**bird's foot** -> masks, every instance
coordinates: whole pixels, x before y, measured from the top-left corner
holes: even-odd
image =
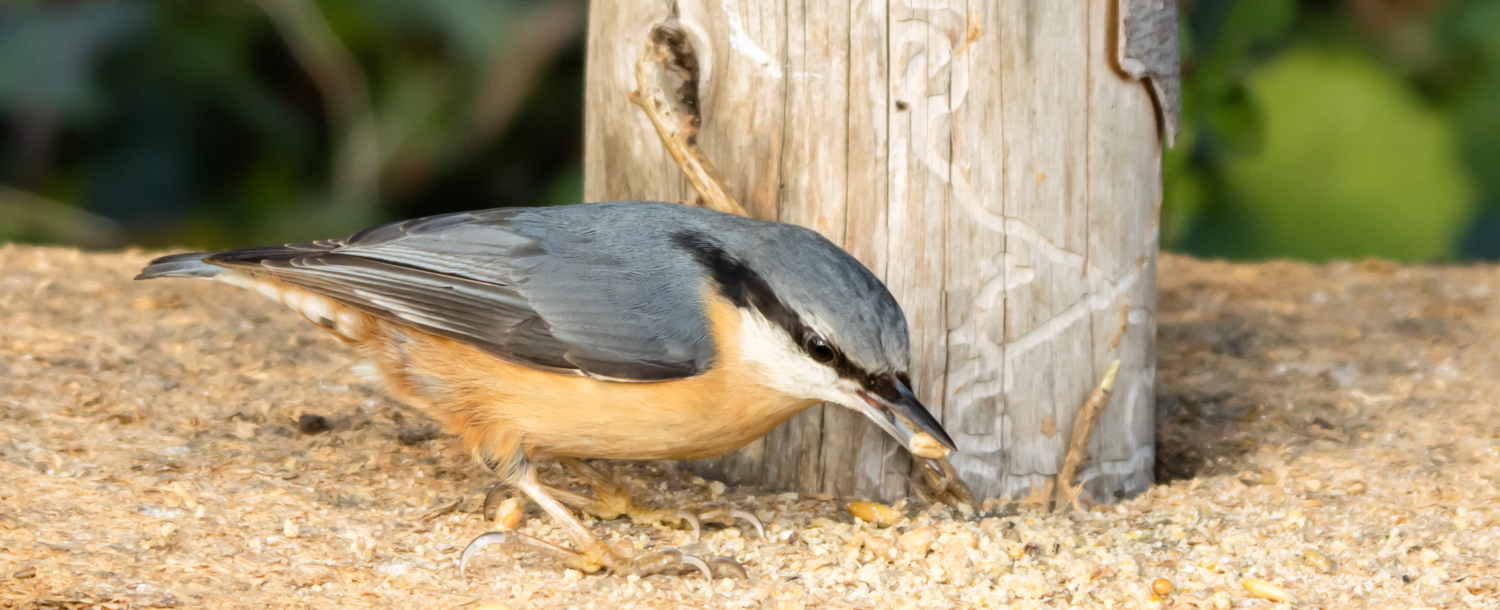
[[[976,498],[972,491],[960,477],[946,457],[940,458],[923,458],[918,467],[922,475],[925,485],[914,486],[917,495],[927,502],[940,502],[952,506],[963,504],[977,506]]]
[[[516,488],[506,483],[498,483],[490,488],[486,494],[482,506],[482,515],[485,521],[507,529],[513,529],[509,526],[497,522],[500,517],[499,510],[505,501],[515,496]]]
[[[749,580],[748,571],[739,561],[727,556],[713,556],[707,548],[697,544],[693,544],[678,548],[671,547],[649,551],[636,555],[624,556],[621,549],[612,550],[616,564],[609,567],[617,573],[645,576],[672,571],[688,567],[695,568],[702,573],[707,580],[712,581],[713,576],[730,577],[742,580]]]
[[[634,514],[628,495],[586,464],[581,472],[603,483],[598,501],[575,493],[551,489],[539,483],[534,469],[526,460],[520,460],[521,468],[504,484],[492,488],[486,497],[484,509],[488,520],[492,511],[508,506],[514,510],[518,503],[506,499],[512,489],[525,493],[559,524],[572,542],[572,549],[526,535],[512,529],[519,521],[520,511],[511,511],[512,519],[504,520],[500,530],[484,534],[471,541],[460,556],[460,577],[464,576],[468,562],[479,550],[492,545],[502,546],[508,553],[538,553],[551,557],[566,566],[587,573],[593,573],[605,568],[619,574],[644,576],[687,568],[699,569],[711,581],[715,571],[748,580],[744,566],[731,558],[709,555],[697,544],[682,548],[665,548],[637,554],[632,538],[623,538],[611,546],[600,540],[567,508],[570,503],[608,507],[612,510],[624,509],[614,514]],[[726,516],[735,517],[735,511],[727,511]]]
[[[698,542],[701,536],[702,524],[706,522],[732,526],[744,521],[754,528],[758,537],[762,539],[766,537],[764,525],[756,515],[748,511],[717,502],[695,504],[675,509],[639,510],[633,509],[627,513],[633,523],[638,525],[659,524],[679,526],[685,523],[691,526],[693,531],[693,542]]]
[[[499,546],[506,554],[523,553],[538,553],[549,557],[571,568],[590,573],[598,571],[602,564],[586,555],[512,530],[502,530],[485,533],[477,537],[469,543],[461,554],[459,567],[461,579],[465,578],[467,564],[478,551],[489,546]]]
[[[594,492],[595,498],[564,491],[554,491],[554,496],[569,506],[603,520],[627,517],[636,525],[665,525],[680,526],[685,523],[692,526],[694,543],[700,539],[703,522],[733,526],[742,520],[752,526],[760,538],[765,539],[765,528],[759,518],[751,512],[717,502],[707,502],[660,509],[647,509],[636,506],[628,492],[606,475],[585,462],[575,458],[563,458],[563,462],[574,470]],[[487,495],[486,507],[491,505]]]
[[[598,541],[595,548],[579,552],[513,531],[506,530],[486,533],[474,539],[465,549],[460,558],[460,577],[464,578],[467,564],[478,551],[493,544],[499,546],[507,553],[539,553],[549,557],[568,567],[592,574],[605,567],[618,574],[644,576],[696,568],[711,584],[715,574],[748,581],[748,573],[742,564],[730,557],[709,555],[698,544],[682,548],[667,548],[636,554],[633,543],[628,539],[622,539],[611,548]]]

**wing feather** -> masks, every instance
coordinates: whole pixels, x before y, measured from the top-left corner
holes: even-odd
[[[425,218],[372,228],[342,239],[248,249],[215,254],[203,260],[209,263],[266,275],[397,323],[468,343],[502,359],[542,370],[621,380],[646,381],[686,377],[706,370],[712,355],[705,318],[680,315],[700,295],[664,289],[658,272],[622,273],[631,251],[600,251],[587,225],[540,231],[519,231],[512,221],[527,209],[502,209]]]

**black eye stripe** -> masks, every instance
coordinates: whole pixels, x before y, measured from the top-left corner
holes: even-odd
[[[742,261],[729,255],[707,237],[684,232],[675,236],[676,245],[691,254],[707,271],[718,287],[721,294],[739,308],[756,310],[767,319],[787,330],[794,337],[802,337],[807,332],[797,315],[780,300],[761,276]]]
[[[676,245],[689,253],[706,269],[724,297],[741,309],[754,309],[767,319],[785,329],[792,338],[801,337],[798,346],[816,360],[817,356],[808,351],[808,336],[822,337],[806,326],[798,316],[778,298],[762,277],[742,261],[728,254],[708,236],[684,232],[675,236]],[[879,378],[849,361],[843,353],[825,339],[824,344],[831,353],[829,360],[819,360],[834,368],[840,377],[856,381],[867,388]]]

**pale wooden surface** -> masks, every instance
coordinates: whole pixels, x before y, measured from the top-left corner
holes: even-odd
[[[1102,417],[1085,474],[1096,499],[1139,491],[1151,482],[1156,221],[1160,198],[1160,147],[1151,95],[1116,65],[1118,13],[1110,1],[1064,2],[1005,0],[958,2],[690,0],[674,7],[700,53],[701,144],[751,215],[810,226],[846,248],[884,279],[905,310],[912,329],[913,377],[919,394],[960,444],[953,464],[980,496],[1018,495],[1058,473],[1074,414],[1111,361],[1123,360],[1114,398]],[[694,195],[641,111],[630,103],[635,63],[651,26],[667,18],[674,8],[663,0],[594,0],[590,19],[584,196],[591,201],[621,199],[691,200]],[[833,406],[814,407],[739,453],[701,463],[698,469],[731,482],[851,497],[896,498],[908,494],[909,457],[858,414]]]

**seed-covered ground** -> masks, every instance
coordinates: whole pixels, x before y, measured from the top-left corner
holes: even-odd
[[[455,562],[465,543],[487,529],[478,509],[490,479],[423,415],[393,402],[351,374],[351,352],[320,330],[255,294],[203,281],[129,281],[150,256],[0,247],[0,607],[7,608],[651,608],[1270,608],[1283,593],[1298,608],[1495,608],[1500,595],[1500,271],[1494,267],[1404,267],[1385,263],[1232,265],[1164,256],[1161,268],[1158,487],[1120,505],[1050,515],[1020,497],[975,507],[900,506],[910,518],[888,529],[854,521],[835,500],[723,487],[665,465],[601,464],[651,505],[721,499],[758,513],[771,531],[764,541],[737,527],[707,527],[699,545],[745,562],[753,579],[707,583],[698,575],[635,577],[578,574],[541,559],[484,552],[460,581]],[[691,531],[616,521],[591,524],[607,539],[632,538],[637,548],[691,544]],[[520,529],[549,540],[562,534],[532,508]],[[570,485],[560,468],[548,467],[550,482]]]

